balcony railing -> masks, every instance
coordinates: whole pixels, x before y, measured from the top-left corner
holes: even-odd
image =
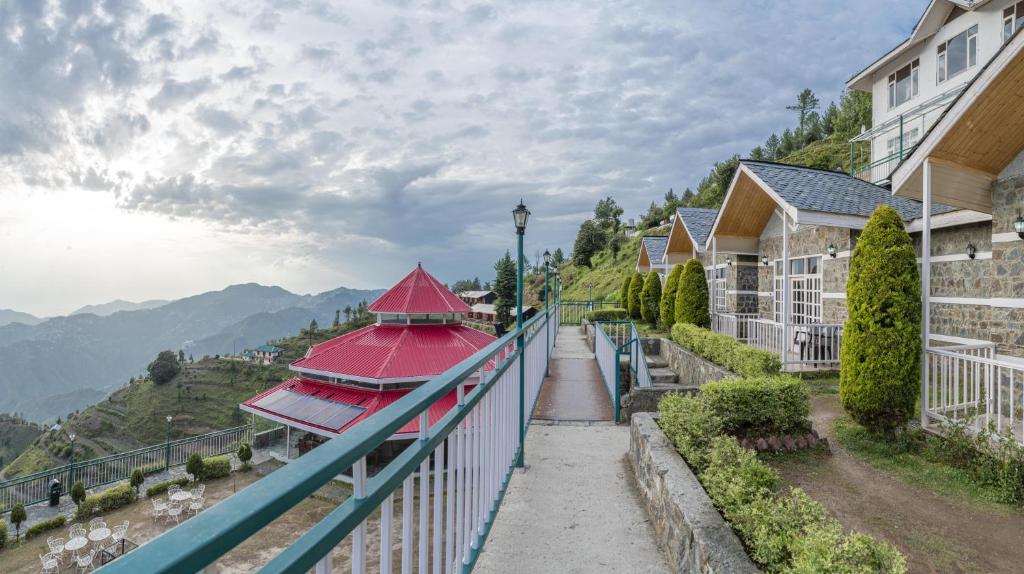
[[[829,369],[838,367],[841,345],[843,324],[807,323],[790,324],[788,337],[784,336],[783,324],[751,314],[716,314],[712,319],[712,328],[716,332],[728,335],[757,348],[768,351],[779,356],[784,370],[798,370],[810,368]]]
[[[303,573],[313,569],[319,574],[334,572],[332,553],[337,549],[348,552],[352,572],[366,572],[369,566],[386,573],[400,562],[402,571],[437,572],[467,572],[472,569],[492,525],[514,468],[523,462],[523,437],[541,386],[559,322],[557,303],[529,320],[525,324],[392,404],[382,411],[211,508],[106,566],[103,573],[168,573],[201,571],[345,471],[352,473],[354,494],[260,569],[264,573]],[[403,427],[418,418],[420,435],[372,478],[367,476],[367,457]],[[457,405],[431,427],[427,410],[451,391],[457,391]],[[397,497],[402,511],[395,513]],[[372,535],[379,543],[367,544]]]

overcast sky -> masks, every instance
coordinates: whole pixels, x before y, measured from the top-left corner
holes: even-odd
[[[250,280],[310,293],[334,287],[387,287],[419,261],[443,280],[493,275],[493,261],[515,242],[510,213],[521,196],[533,213],[527,236],[527,256],[545,248],[570,250],[575,231],[599,198],[611,194],[633,217],[670,188],[694,187],[713,162],[747,150],[796,121],[785,107],[804,86],[816,91],[824,104],[840,95],[844,80],[905,38],[927,0],[576,2],[319,1],[313,0],[186,2],[0,0],[0,306],[49,316],[111,299],[175,298]]]

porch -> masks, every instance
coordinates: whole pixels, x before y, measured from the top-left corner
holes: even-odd
[[[712,314],[712,331],[730,336],[749,345],[778,355],[782,363],[782,370],[789,372],[838,369],[842,337],[843,324],[809,323],[784,323],[762,318],[757,314],[731,313],[716,313]]]

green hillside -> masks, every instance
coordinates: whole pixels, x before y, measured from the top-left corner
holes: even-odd
[[[33,442],[43,431],[43,427],[34,423],[25,420],[20,417],[4,414],[0,414],[0,469],[8,462],[13,460]]]
[[[9,478],[67,464],[70,452],[69,431],[76,434],[76,461],[128,450],[165,441],[167,425],[165,416],[172,415],[171,438],[182,438],[242,424],[250,420],[250,416],[237,408],[239,403],[287,378],[289,374],[287,364],[303,355],[311,342],[315,344],[352,330],[361,324],[346,323],[338,327],[318,330],[311,336],[307,333],[273,342],[285,352],[275,365],[261,366],[226,358],[208,357],[185,365],[180,374],[166,384],[156,385],[148,378],[136,380],[112,393],[108,398],[71,416],[60,431],[48,431],[28,441],[32,444],[3,471],[3,477]]]
[[[563,285],[562,300],[587,300],[590,290],[587,285],[593,284],[593,299],[619,303],[619,291],[625,277],[633,274],[640,247],[641,237],[633,237],[623,242],[617,253],[613,253],[611,249],[606,248],[596,253],[591,260],[592,268],[568,263],[560,269]],[[666,236],[670,228],[666,226],[645,231],[644,236]]]

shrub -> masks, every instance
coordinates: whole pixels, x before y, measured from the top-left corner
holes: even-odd
[[[750,505],[732,510],[727,517],[751,550],[751,558],[771,571],[790,561],[800,540],[813,532],[832,532],[837,536],[841,536],[841,525],[831,517],[823,506],[809,497],[801,489],[790,489],[787,494],[775,497],[762,497],[753,501]]]
[[[791,376],[776,375],[724,380],[707,383],[701,387],[702,399],[723,422],[723,431],[736,436],[760,436],[779,435],[808,430],[809,396],[807,389],[801,381]]]
[[[4,548],[6,545],[8,534],[8,526],[5,520],[0,519],[0,549]]]
[[[186,476],[177,478],[155,484],[147,488],[145,492],[147,497],[153,497],[165,493],[171,485],[176,485],[184,487],[190,483],[190,481]]]
[[[706,328],[710,328],[709,301],[708,288],[703,267],[697,259],[690,259],[685,264],[679,281],[675,303],[675,323],[687,323]]]
[[[781,360],[776,354],[758,349],[742,343],[726,335],[715,333],[707,329],[678,321],[671,330],[672,339],[681,346],[741,376],[748,377],[775,374],[781,370]]]
[[[666,329],[670,329],[675,322],[675,301],[677,293],[679,281],[683,271],[683,265],[676,264],[672,269],[668,276],[662,295],[660,305],[660,318],[662,323]]]
[[[585,317],[589,322],[606,321],[626,320],[630,318],[627,310],[622,308],[605,308],[590,311],[586,313]]]
[[[130,484],[121,484],[102,493],[86,497],[86,499],[79,505],[75,516],[77,520],[82,520],[106,513],[130,504],[137,500],[137,496],[135,491]]]
[[[641,316],[643,320],[654,326],[658,321],[661,296],[661,280],[657,272],[652,271],[648,273],[643,285],[641,296]]]
[[[83,482],[79,480],[74,483],[70,491],[70,495],[72,500],[76,505],[80,505],[85,500],[86,496],[86,490]]]
[[[918,392],[921,350],[921,310],[919,277],[914,248],[899,215],[889,206],[879,206],[872,215],[858,241],[852,257],[847,285],[847,303],[849,315],[843,330],[840,371],[840,398],[844,408],[855,420],[868,428],[890,434],[912,418]]]
[[[662,398],[658,405],[659,414],[658,422],[663,431],[689,465],[696,472],[703,470],[707,463],[706,455],[710,448],[712,440],[722,433],[722,420],[697,396],[672,393]]]
[[[203,459],[202,473],[202,480],[206,480],[226,477],[230,475],[231,471],[231,463],[229,457],[225,456],[215,456]]]
[[[241,463],[244,469],[249,469],[249,463],[253,455],[251,447],[249,443],[243,442],[240,446],[236,454]]]
[[[24,506],[22,503],[18,503],[13,506],[9,517],[11,521],[15,526],[16,530],[16,542],[20,535],[20,526],[27,518],[27,514]]]
[[[141,468],[135,468],[132,472],[129,481],[129,483],[135,490],[137,494],[139,490],[139,487],[143,484],[145,480],[145,476]]]
[[[777,472],[758,459],[755,452],[742,447],[733,436],[719,435],[712,440],[710,449],[707,454],[707,466],[700,474],[701,481],[708,494],[727,515],[732,515],[759,498],[769,497],[777,491],[781,484],[781,479]]]
[[[66,519],[62,514],[53,518],[39,522],[29,528],[26,532],[26,539],[32,538],[42,533],[61,528],[65,525]]]
[[[191,475],[194,483],[202,480],[204,469],[204,461],[200,454],[196,453],[192,453],[188,458],[186,462],[186,472]]]
[[[620,288],[619,297],[620,306],[628,310],[628,302],[629,290],[632,278],[632,275],[627,275],[623,280],[622,284]]]
[[[178,359],[178,355],[172,351],[166,350],[158,353],[156,359],[147,366],[147,371],[152,381],[157,385],[161,385],[170,382],[181,370],[181,364]]]
[[[792,562],[788,572],[792,574],[817,574],[823,572],[842,574],[880,573],[891,574],[903,574],[907,571],[904,557],[893,545],[880,541],[861,533],[852,533],[844,537],[838,529],[826,528],[812,528],[806,535],[795,540],[792,545]]]
[[[634,319],[641,319],[641,294],[643,286],[643,276],[638,272],[634,272],[630,280],[626,307],[629,312],[630,317]]]

